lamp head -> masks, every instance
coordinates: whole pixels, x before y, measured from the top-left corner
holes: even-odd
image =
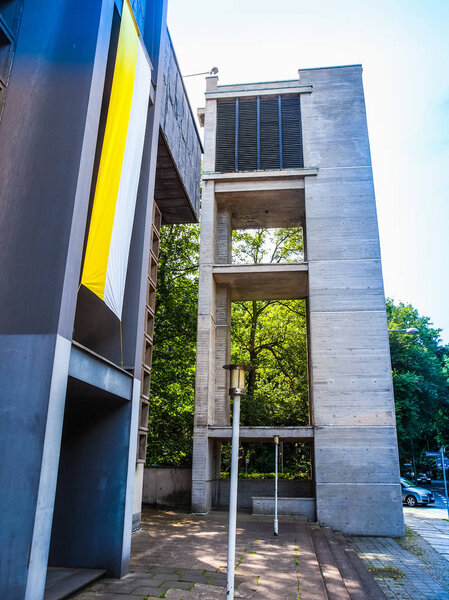
[[[250,366],[241,364],[230,364],[223,367],[223,368],[230,371],[230,385],[229,394],[233,396],[237,395],[241,396],[246,394],[245,385],[245,371],[249,371],[251,368]]]

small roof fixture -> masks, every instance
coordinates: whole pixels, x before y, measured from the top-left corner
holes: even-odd
[[[195,73],[183,76],[185,78],[196,76],[205,75],[216,75],[218,72],[218,68],[216,67],[212,67],[210,71]]]

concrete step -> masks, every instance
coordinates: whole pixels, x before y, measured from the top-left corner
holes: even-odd
[[[333,558],[342,578],[348,593],[351,600],[369,600],[370,597],[367,595],[362,582],[359,576],[345,552],[345,548],[340,542],[343,536],[339,538],[336,533],[327,528],[322,529],[322,530],[327,539]]]
[[[311,534],[311,530],[306,521],[295,522],[296,530],[296,540],[297,546],[296,567],[298,575],[299,593],[301,600],[328,600],[324,582],[313,544]]]
[[[371,574],[367,569],[357,554],[343,534],[338,533],[334,535],[338,541],[354,570],[356,572],[366,594],[366,598],[370,600],[387,600],[385,595]]]
[[[311,526],[310,531],[318,562],[321,570],[327,594],[329,600],[351,600],[342,576],[333,555],[329,544],[328,535],[320,528]]]

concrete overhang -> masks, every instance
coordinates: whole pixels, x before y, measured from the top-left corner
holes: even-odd
[[[157,157],[154,198],[162,214],[164,224],[173,224],[194,223],[198,221],[197,209],[191,203],[189,194],[186,189],[182,175],[178,171],[177,164],[172,155],[168,146],[167,141],[161,130],[159,137]]]
[[[282,180],[301,178],[312,175],[318,175],[318,167],[307,167],[302,168],[275,170],[241,171],[235,172],[226,172],[226,173],[207,171],[203,172],[202,177],[203,180],[208,180],[212,179],[216,181],[248,181],[263,180],[265,185],[267,179]]]
[[[198,222],[199,213],[202,144],[185,88],[183,79],[169,33],[167,32],[165,52],[160,116],[160,132],[158,150],[155,189],[155,198],[162,213],[164,224],[190,223]]]
[[[252,427],[241,427],[239,435],[240,441],[265,442],[272,442],[275,435],[278,435],[282,441],[292,441],[311,440],[314,436],[314,428],[311,426],[284,427],[280,426],[256,426]],[[208,437],[219,440],[228,441],[232,439],[232,427],[208,426]]]
[[[277,82],[253,84],[240,84],[233,86],[217,86],[215,90],[206,91],[206,100],[229,98],[244,97],[265,96],[279,94],[293,94],[310,93],[314,90],[312,85],[300,85],[297,79],[296,81]]]
[[[132,400],[133,376],[128,372],[79,344],[75,342],[72,342],[69,365],[69,387],[70,385],[70,378],[85,385],[79,385],[75,384],[78,394],[88,396],[93,399],[102,397],[106,398],[111,397],[122,399],[128,401]]]
[[[303,225],[305,213],[304,177],[316,175],[319,170],[315,168],[226,173],[203,173],[204,181],[213,180],[215,196],[220,209],[226,209],[231,211],[233,229],[259,228],[299,227]]]
[[[231,289],[231,300],[236,301],[259,300],[282,300],[306,298],[308,294],[308,263],[281,263],[279,264],[235,265],[215,265],[212,272],[214,279],[217,284],[229,285]]]

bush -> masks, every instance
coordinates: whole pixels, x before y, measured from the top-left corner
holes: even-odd
[[[275,479],[275,472],[259,473],[248,473],[240,472],[239,475],[239,479],[252,479],[256,480],[265,479]],[[284,472],[282,473],[278,473],[278,479],[289,480],[309,480],[308,472],[298,473],[294,473]],[[223,479],[229,479],[230,476],[230,472],[221,472],[220,476],[222,480]]]

